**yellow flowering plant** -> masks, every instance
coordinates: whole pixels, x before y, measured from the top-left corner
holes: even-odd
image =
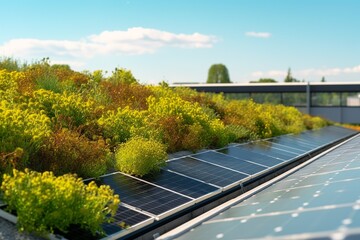
[[[68,174],[58,177],[54,176],[52,172],[47,172],[41,173],[29,170],[21,171],[14,169],[12,175],[4,174],[3,181],[1,187],[4,202],[8,204],[8,210],[16,212],[18,219],[17,224],[20,231],[32,232],[41,235],[52,232],[56,229],[66,233],[70,225],[78,225],[82,228],[88,230],[94,235],[98,232],[103,232],[101,225],[106,222],[110,222],[115,214],[120,202],[119,196],[114,194],[110,187],[103,185],[98,187],[94,182],[89,183],[88,185],[84,184],[81,178],[77,178],[76,175]]]
[[[24,78],[24,74],[23,73],[12,71],[14,72],[9,72],[5,70],[0,70],[0,101],[2,100],[6,100],[10,102],[13,102],[15,98],[19,96],[20,95],[18,91],[19,81]]]
[[[60,119],[69,118],[72,125],[79,126],[85,124],[91,117],[92,113],[94,110],[94,102],[89,99],[85,100],[80,94],[63,92],[65,93],[55,93],[51,91],[41,89],[33,92],[33,99],[30,99],[30,104],[40,107],[40,109],[45,110],[46,114],[51,118],[54,118],[55,120],[59,120],[59,117],[63,117]]]
[[[136,129],[141,129],[144,125],[145,112],[143,111],[133,110],[128,107],[123,108],[118,108],[116,112],[114,111],[109,111],[102,116],[102,117],[98,119],[97,123],[103,128],[103,133],[105,138],[111,139],[113,142],[118,143],[124,142],[131,137],[131,132],[137,132]]]
[[[149,173],[159,171],[161,167],[165,165],[165,162],[167,158],[166,146],[156,141],[151,139],[147,139],[140,137],[135,137],[120,145],[116,151],[115,155],[116,159],[116,165],[119,170],[132,175],[141,176],[139,177],[149,174]]]
[[[28,109],[23,110],[18,105],[12,104],[4,100],[0,102],[0,154],[5,154],[13,152],[16,148],[21,148],[24,152],[21,157],[22,162],[18,162],[16,167],[23,168],[27,165],[29,156],[34,155],[40,147],[45,138],[50,135],[50,119],[44,114],[34,112]],[[0,166],[0,172],[5,171],[9,167],[9,163],[6,158],[0,158],[1,163]]]

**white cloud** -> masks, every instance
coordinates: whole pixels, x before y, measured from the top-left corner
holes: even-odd
[[[267,32],[246,32],[245,35],[250,37],[263,38],[269,38],[271,37],[271,33]]]
[[[360,65],[358,65],[358,66],[342,68],[333,68],[313,69],[308,69],[302,70],[295,72],[297,74],[303,77],[312,76],[336,76],[341,74],[360,73]]]
[[[255,78],[272,78],[285,77],[287,73],[287,71],[276,70],[273,70],[265,72],[261,71],[257,71],[252,73],[251,76]]]
[[[0,45],[0,54],[5,56],[28,57],[45,56],[85,58],[93,57],[98,55],[117,54],[140,54],[153,53],[163,47],[198,48],[211,48],[217,40],[215,36],[204,35],[199,33],[187,34],[179,34],[148,28],[137,27],[135,28],[130,28],[125,31],[106,31],[86,37],[82,40],[73,41],[67,40],[46,40],[25,38],[21,39],[13,39]]]
[[[311,78],[315,78],[317,79],[323,76],[325,77],[332,76],[336,76],[344,74],[347,74],[360,73],[360,65],[357,66],[341,68],[334,67],[336,68],[323,68],[317,69],[313,68],[300,70],[292,71],[292,76],[299,80]],[[282,79],[286,77],[287,71],[275,70],[265,71],[267,72],[260,71],[252,72],[251,77],[256,78],[269,78]]]

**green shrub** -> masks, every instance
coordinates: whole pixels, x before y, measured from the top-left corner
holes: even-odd
[[[304,114],[303,117],[303,121],[306,128],[306,129],[310,130],[313,129],[317,129],[330,125],[330,122],[322,118],[317,116],[315,117],[313,117],[307,114]]]
[[[198,103],[192,103],[188,101],[184,100],[177,96],[164,97],[156,98],[151,96],[147,98],[148,104],[148,111],[156,116],[161,117],[176,116],[183,119],[183,123],[190,125],[196,123],[203,125],[208,124],[209,116],[206,114]]]
[[[9,72],[5,70],[0,70],[0,101],[2,100],[6,100],[10,102],[13,102],[15,98],[19,95],[18,90],[19,82],[23,77],[24,79],[24,74],[16,72]]]
[[[163,143],[164,142],[165,142],[167,146],[167,151],[170,152],[174,152],[179,151],[183,149],[183,138],[187,131],[187,127],[183,124],[182,123],[182,119],[181,119],[176,116],[167,116],[169,117],[158,118],[157,123],[162,132]]]
[[[45,138],[50,135],[50,120],[45,114],[34,112],[28,109],[22,110],[18,105],[10,103],[6,101],[0,101],[0,172],[6,172],[9,167],[16,167],[21,169],[27,166],[29,158],[37,152]],[[23,152],[20,157],[17,153],[16,162],[8,161],[12,154],[17,149],[21,149]]]
[[[24,68],[26,67],[26,63],[22,63],[21,61],[13,58],[7,57],[1,57],[0,60],[0,70],[3,69],[9,71],[19,71]]]
[[[58,229],[65,232],[71,224],[80,225],[81,228],[89,230],[94,234],[98,231],[102,231],[101,224],[111,220],[110,216],[114,215],[120,202],[118,195],[113,195],[113,191],[107,186],[103,186],[97,187],[93,181],[89,185],[85,185],[80,178],[70,174],[56,177],[50,172],[38,173],[27,169],[23,172],[14,169],[13,176],[5,174],[1,188],[3,195],[3,199],[8,205],[9,210],[16,211],[18,218],[17,224],[20,231],[33,232],[41,235]]]
[[[104,133],[104,137],[111,139],[113,143],[120,143],[124,142],[131,137],[131,133],[137,128],[140,128],[144,126],[143,121],[145,116],[144,112],[136,110],[132,110],[128,107],[123,108],[117,108],[117,112],[109,111],[100,118],[97,122],[103,129]]]
[[[51,74],[46,74],[48,75],[40,76],[35,80],[35,88],[38,89],[42,89],[51,91],[55,93],[60,93],[62,92],[62,88],[60,83],[58,79],[55,75]]]
[[[94,103],[91,99],[86,100],[80,94],[70,93],[65,92],[61,94],[46,90],[41,89],[33,92],[33,97],[34,98],[30,99],[30,104],[33,105],[37,108],[45,111],[50,118],[54,118],[54,121],[61,119],[68,119],[69,122],[61,122],[60,124],[66,127],[69,127],[69,125],[73,125],[78,126],[85,124],[91,117],[94,110]]]
[[[234,135],[231,135],[230,129],[227,128],[223,123],[223,122],[218,119],[215,119],[210,122],[210,130],[208,131],[211,135],[210,136],[210,146],[218,148],[223,147],[230,143],[231,142],[235,140],[231,138]]]
[[[121,144],[117,150],[115,155],[117,163],[117,168],[122,172],[137,176],[143,176],[152,172],[159,171],[162,166],[164,165],[167,158],[166,147],[162,144],[154,140],[149,140],[141,137],[137,137],[131,139],[125,143]]]
[[[67,173],[75,173],[79,176],[84,178],[91,177],[98,177],[106,172],[106,164],[110,154],[104,141],[103,140],[91,141],[85,137],[76,132],[65,129],[61,129],[51,134],[49,138],[45,140],[43,145],[40,149],[37,158],[32,161],[31,166],[32,169],[40,171],[52,171],[57,175],[61,175]]]
[[[185,129],[186,133],[182,138],[182,148],[188,150],[190,150],[194,152],[205,147],[209,144],[209,135],[208,135],[206,130],[199,124],[195,123],[195,124],[187,126],[186,131]]]
[[[119,83],[118,84],[109,82],[102,82],[100,85],[103,95],[108,96],[112,103],[108,104],[108,109],[115,109],[119,107],[124,108],[128,106],[132,109],[144,110],[147,109],[147,103],[146,98],[153,94],[147,87],[139,84]]]
[[[112,83],[117,84],[123,83],[128,84],[137,84],[138,82],[133,75],[131,71],[123,68],[115,68],[115,69],[112,73],[112,74],[107,80]]]
[[[229,137],[229,141],[232,142],[243,141],[249,139],[256,139],[256,135],[250,131],[246,128],[242,126],[236,125],[227,125],[226,127],[229,132],[230,136]]]

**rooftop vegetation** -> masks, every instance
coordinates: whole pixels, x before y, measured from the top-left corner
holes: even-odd
[[[281,105],[258,104],[250,100],[227,100],[220,94],[211,94],[201,93],[185,88],[171,88],[163,83],[158,86],[141,85],[128,69],[117,69],[107,78],[101,70],[90,72],[76,72],[66,65],[51,65],[47,58],[31,64],[24,64],[12,59],[5,58],[0,61],[0,175],[0,181],[13,182],[14,188],[25,190],[20,183],[26,178],[29,183],[44,179],[57,191],[58,181],[69,181],[70,175],[60,180],[56,180],[55,176],[59,177],[64,174],[76,174],[83,178],[96,177],[110,171],[119,170],[133,175],[142,176],[155,171],[165,164],[166,153],[184,150],[195,151],[204,148],[220,148],[232,142],[272,137],[277,135],[300,132],[306,129],[321,128],[329,123],[323,119],[304,115],[295,108]],[[27,230],[48,230],[54,226],[32,225]],[[11,196],[3,193],[5,200],[14,201]],[[3,191],[10,193],[9,186],[3,184]],[[98,229],[98,218],[90,229]],[[52,171],[44,175],[38,175],[32,171],[43,172]],[[28,226],[26,220],[22,220],[21,227]],[[85,191],[80,185],[74,191]],[[65,228],[67,224],[61,223],[59,228]],[[106,196],[112,195],[107,191]],[[20,180],[15,176],[21,176]]]

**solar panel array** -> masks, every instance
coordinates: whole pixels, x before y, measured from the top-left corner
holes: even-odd
[[[207,220],[197,227],[177,238],[178,239],[330,239],[360,239],[360,153],[359,149],[360,143],[360,134],[349,141],[317,159],[310,164],[243,201],[232,206],[218,215]]]
[[[107,184],[120,196],[121,204],[113,223],[103,225],[104,229],[109,238],[121,237],[134,231],[158,221],[220,193],[236,186],[238,187],[250,180],[276,168],[301,158],[329,144],[354,134],[354,131],[340,127],[331,126],[315,131],[307,131],[298,135],[286,135],[265,140],[242,144],[237,144],[221,149],[208,151],[168,160],[167,164],[159,174],[141,179],[119,172],[103,176],[96,182],[100,184]]]

